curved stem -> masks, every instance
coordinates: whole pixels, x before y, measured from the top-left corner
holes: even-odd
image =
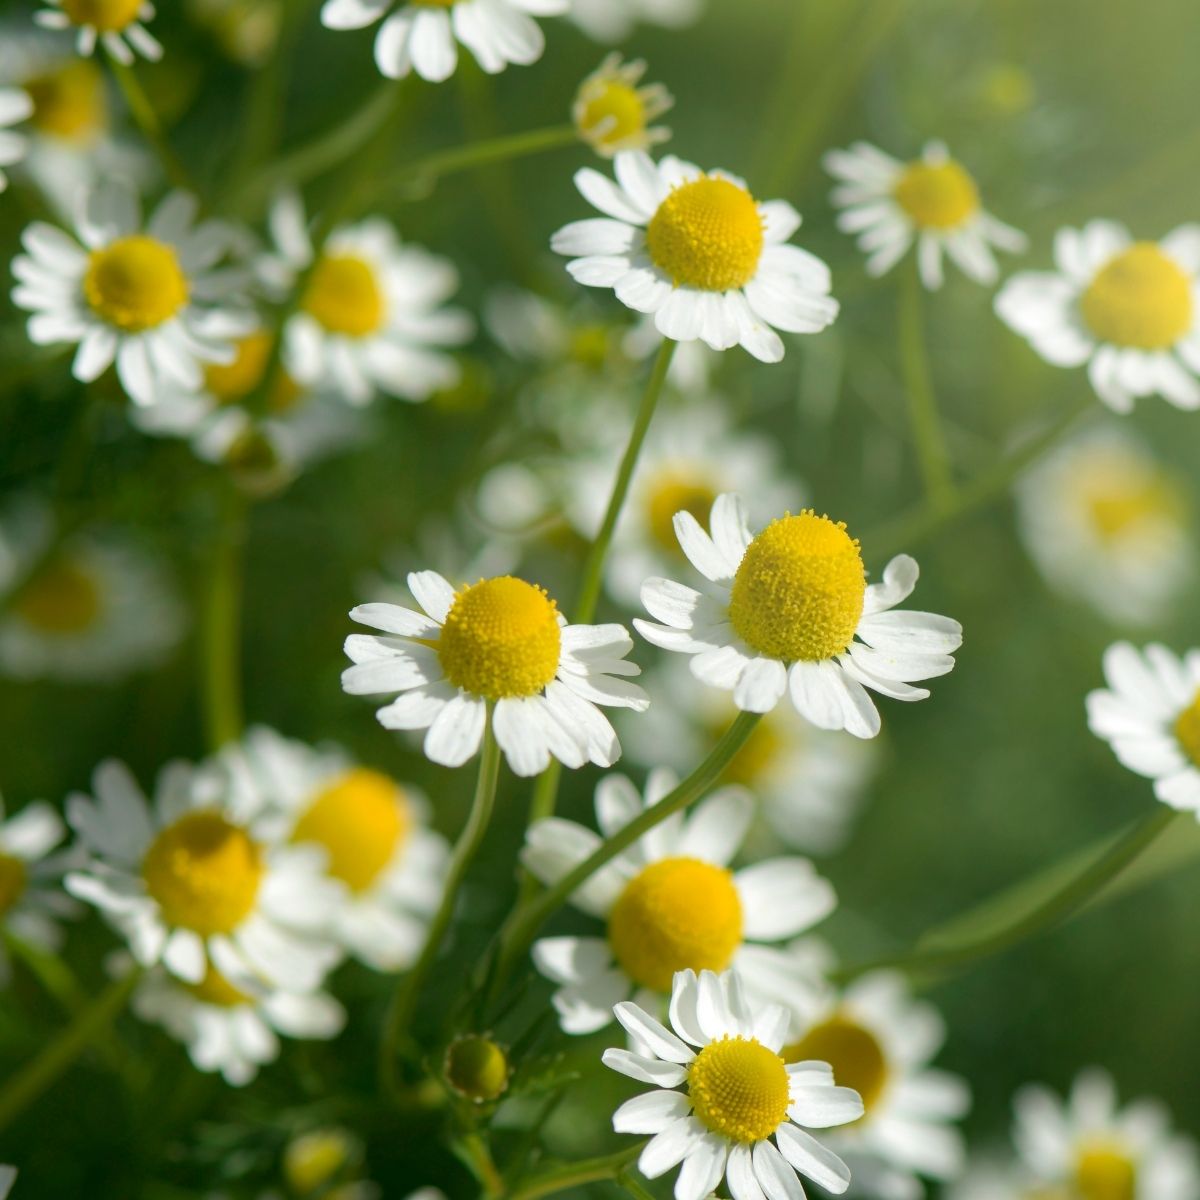
[[[615,1179],[636,1160],[645,1144],[643,1139],[637,1144],[610,1155],[584,1160],[545,1171],[535,1176],[523,1185],[507,1193],[506,1200],[537,1200],[584,1184]]]
[[[214,751],[240,738],[243,726],[241,687],[241,612],[243,551],[245,538],[245,501],[227,481],[222,480],[221,514],[205,585],[200,628],[201,676],[203,707],[209,747]]]
[[[119,61],[110,55],[108,59],[111,70],[135,122],[153,147],[161,162],[167,176],[175,186],[192,192],[196,190],[182,161],[171,146],[154,107],[141,85],[132,67]]]

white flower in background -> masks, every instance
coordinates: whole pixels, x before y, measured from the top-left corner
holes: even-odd
[[[187,0],[185,6],[191,19],[208,30],[217,40],[226,54],[238,63],[251,68],[262,68],[278,44],[287,0]]]
[[[773,327],[792,333],[816,333],[832,324],[839,304],[829,295],[831,279],[828,267],[812,254],[787,242],[800,224],[800,215],[785,201],[756,202],[744,181],[722,171],[707,173],[670,155],[657,164],[641,151],[619,152],[614,159],[616,182],[588,167],[576,173],[575,182],[581,194],[605,216],[571,223],[553,236],[552,249],[572,259],[567,271],[583,286],[611,288],[626,307],[654,315],[657,329],[665,337],[681,342],[700,340],[719,351],[739,344],[760,361],[779,362],[785,347]]]
[[[268,987],[294,992],[314,991],[340,954],[323,936],[337,894],[323,874],[324,854],[308,846],[271,844],[261,832],[261,801],[234,787],[226,773],[211,761],[198,767],[176,761],[159,774],[153,805],[124,765],[110,760],[97,768],[93,780],[95,799],[77,793],[68,798],[67,817],[90,861],[65,879],[68,892],[96,906],[126,940],[133,958],[145,968],[159,964],[185,983],[200,985],[213,969],[237,989]]]
[[[577,93],[572,110],[572,118],[579,136],[603,157],[611,158],[618,152],[629,150],[647,150],[670,139],[671,130],[651,123],[673,107],[673,97],[662,84],[639,85],[646,71],[645,60],[623,61],[618,53],[607,56],[598,69],[584,80]]]
[[[516,775],[538,775],[554,757],[572,769],[588,763],[609,767],[621,754],[616,734],[598,705],[644,710],[650,702],[640,688],[627,680],[641,669],[626,659],[633,642],[622,625],[568,625],[545,590],[509,575],[480,581],[457,590],[436,571],[409,574],[408,584],[422,611],[381,603],[361,605],[351,612],[351,618],[386,635],[350,635],[345,647],[355,664],[343,673],[343,688],[352,694],[400,693],[399,698],[376,713],[382,725],[391,729],[427,729],[423,751],[432,761],[448,766],[461,766],[478,751],[487,721]]]
[[[308,278],[298,311],[288,322],[285,333],[286,362],[292,377],[303,386],[333,388],[352,404],[367,404],[378,391],[409,401],[425,401],[434,391],[455,385],[461,376],[458,363],[442,349],[468,341],[474,328],[470,316],[460,309],[441,307],[459,286],[458,272],[450,262],[415,246],[402,244],[393,226],[379,217],[333,230]],[[265,285],[285,296],[312,263],[315,251],[298,196],[290,193],[279,197],[271,209],[270,225],[276,251],[260,260],[259,271]]]
[[[694,567],[712,584],[702,592],[664,578],[650,578],[642,588],[642,605],[664,625],[635,619],[635,628],[654,645],[692,656],[691,671],[699,681],[733,693],[734,704],[744,712],[769,713],[788,691],[796,710],[819,729],[845,729],[859,737],[874,737],[881,721],[866,688],[905,702],[928,698],[929,692],[910,684],[949,673],[961,640],[961,626],[950,618],[895,608],[913,592],[918,576],[917,562],[903,554],[890,560],[881,583],[868,586],[859,546],[842,525],[809,511],[776,519],[755,537],[750,533],[742,500],[734,494],[722,494],[713,505],[707,534],[689,511],[677,513],[673,522],[681,548]]]
[[[24,158],[28,145],[28,139],[23,133],[14,131],[11,127],[25,121],[32,116],[34,109],[33,101],[27,92],[18,88],[0,88],[0,193],[7,188],[8,180],[3,168],[12,166]]]
[[[1037,1185],[1030,1179],[1027,1171],[1017,1164],[983,1161],[968,1165],[961,1178],[948,1187],[947,1193],[949,1200],[1079,1200],[1069,1192],[1055,1188],[1045,1188]]]
[[[1058,367],[1087,367],[1089,379],[1099,399],[1115,412],[1129,414],[1137,398],[1157,394],[1181,410],[1200,410],[1200,260],[1200,224],[1182,225],[1158,242],[1134,240],[1123,224],[1095,219],[1080,230],[1063,227],[1054,238],[1054,272],[1020,272],[1009,279],[995,299],[996,314],[1025,339],[1044,360]]]
[[[1173,808],[1193,812],[1200,818],[1200,650],[1192,649],[1182,659],[1162,645],[1152,644],[1141,651],[1122,641],[1107,648],[1102,662],[1108,690],[1095,690],[1087,696],[1088,723],[1093,734],[1109,742],[1119,761],[1134,773],[1152,780],[1157,798]]]
[[[683,28],[697,19],[703,7],[703,0],[570,0],[567,17],[589,36],[600,42],[617,42],[628,36],[638,21],[674,29]]]
[[[1159,625],[1195,576],[1196,555],[1185,486],[1121,424],[1091,431],[1057,450],[1027,472],[1016,488],[1018,530],[1041,574],[1061,594],[1081,598],[1114,623],[1147,626]]]
[[[34,20],[47,29],[73,31],[77,53],[86,57],[93,54],[98,41],[112,58],[125,65],[133,64],[135,52],[153,62],[162,58],[164,48],[144,26],[156,16],[155,6],[147,0],[43,0],[49,6],[35,13]]]
[[[615,1131],[652,1136],[638,1158],[638,1169],[646,1178],[655,1179],[682,1163],[674,1188],[675,1200],[704,1200],[725,1181],[734,1200],[799,1200],[805,1194],[797,1176],[802,1174],[832,1194],[843,1194],[851,1182],[846,1163],[803,1128],[825,1129],[856,1120],[864,1112],[861,1100],[853,1090],[835,1085],[827,1064],[815,1061],[786,1065],[780,1053],[790,1018],[782,1007],[751,1005],[743,994],[737,974],[684,971],[675,976],[670,1003],[670,1030],[633,1003],[623,1002],[614,1008],[618,1020],[644,1052],[608,1048],[602,1058],[607,1066],[656,1089],[623,1103],[612,1116]]]
[[[937,289],[942,285],[944,254],[973,281],[989,286],[999,278],[994,248],[1020,254],[1028,244],[1024,235],[982,209],[977,183],[941,142],[927,142],[921,158],[903,163],[861,140],[847,150],[831,150],[824,158],[825,169],[840,182],[830,197],[840,212],[837,225],[844,232],[857,235],[859,247],[867,256],[867,272],[876,277],[888,272],[916,242],[918,271],[926,288]]]
[[[17,1170],[14,1166],[0,1165],[0,1200],[6,1200],[17,1178]]]
[[[942,1181],[953,1178],[963,1166],[964,1150],[963,1136],[953,1123],[967,1114],[971,1096],[963,1079],[929,1066],[945,1040],[945,1023],[931,1005],[914,1000],[901,976],[882,972],[863,977],[839,995],[830,994],[816,1010],[793,1005],[799,1024],[792,1027],[794,1039],[780,1052],[789,1063],[816,1059],[830,1064],[836,1083],[853,1089],[863,1098],[863,1119],[829,1136],[830,1147],[847,1161],[863,1194],[886,1200],[917,1200],[925,1194],[918,1175]]]
[[[1065,1103],[1041,1084],[1027,1086],[1015,1096],[1014,1140],[1023,1161],[1038,1182],[1052,1188],[1062,1186],[1066,1195],[1088,1200],[1192,1200],[1200,1193],[1200,1176],[1195,1145],[1190,1138],[1173,1134],[1168,1110],[1157,1100],[1141,1099],[1120,1108],[1113,1080],[1106,1072],[1094,1067],[1079,1074]]]
[[[542,58],[545,36],[534,18],[561,15],[567,10],[568,0],[432,0],[324,0],[320,19],[327,28],[341,30],[365,28],[384,18],[375,40],[375,61],[383,76],[402,79],[412,72],[433,83],[449,79],[458,65],[458,44],[468,49],[485,73],[501,73],[509,64],[527,66]]]
[[[613,1005],[634,995],[638,1003],[656,1010],[678,971],[735,968],[753,1001],[785,1002],[811,993],[811,972],[805,960],[774,944],[796,937],[829,915],[837,904],[834,891],[805,858],[778,857],[733,871],[729,867],[753,818],[754,798],[742,788],[726,786],[699,803],[690,815],[673,814],[602,868],[572,895],[573,906],[606,922],[605,937],[550,937],[536,942],[531,953],[538,970],[559,986],[552,999],[565,1032],[586,1035],[611,1023]],[[582,862],[603,842],[664,798],[679,781],[670,770],[652,771],[643,797],[625,776],[613,774],[601,779],[594,799],[599,832],[555,816],[538,821],[528,831],[521,862],[542,882],[552,886]]]

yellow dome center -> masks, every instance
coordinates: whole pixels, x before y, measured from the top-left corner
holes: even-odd
[[[217,811],[203,810],[189,813],[161,831],[149,847],[142,863],[142,874],[149,893],[160,905],[164,921],[170,926],[188,928],[204,936],[231,932],[252,912],[264,872],[261,849],[240,826],[233,824]]]
[[[1114,455],[1108,462],[1089,464],[1077,481],[1093,530],[1103,542],[1115,542],[1128,535],[1134,535],[1148,523],[1182,523],[1186,512],[1186,501],[1174,482],[1161,473],[1144,467],[1140,462],[1128,460]]]
[[[502,1047],[488,1037],[477,1035],[468,1035],[457,1039],[450,1045],[445,1058],[445,1078],[455,1090],[478,1103],[496,1099],[507,1090],[510,1071],[508,1059]]]
[[[458,592],[446,618],[437,647],[439,659],[449,681],[466,692],[492,700],[539,694],[557,673],[561,649],[561,636],[556,605],[544,590],[510,575],[481,581]]]
[[[959,227],[975,215],[980,207],[978,189],[971,175],[954,159],[934,164],[918,161],[908,165],[894,186],[893,194],[896,201],[917,227],[944,231]]]
[[[59,558],[47,563],[23,586],[14,602],[14,611],[26,622],[41,632],[53,635],[65,635],[81,633],[94,626],[102,610],[101,592],[96,579],[80,565],[67,559]]]
[[[202,1003],[218,1007],[231,1008],[252,1003],[252,997],[238,989],[223,975],[214,968],[210,962],[206,962],[205,973],[200,983],[185,985],[187,991]]]
[[[62,0],[61,7],[71,22],[77,26],[92,26],[101,33],[122,31],[137,18],[144,0]]]
[[[135,235],[116,240],[107,247],[91,252],[83,281],[84,296],[94,312],[112,325],[129,333],[141,332],[158,326],[175,316],[188,303],[188,285],[174,250],[169,246],[149,236]]]
[[[608,937],[613,953],[624,972],[639,985],[661,992],[669,992],[675,972],[686,969],[722,971],[728,966],[742,939],[743,919],[742,907],[731,873],[722,867],[693,858],[677,857],[651,863],[627,884],[608,915]]]
[[[27,869],[23,861],[14,856],[0,851],[0,918],[4,917],[17,903],[24,891],[27,881]]]
[[[754,1038],[726,1037],[703,1048],[692,1062],[688,1072],[688,1091],[695,1115],[709,1130],[740,1143],[753,1143],[769,1137],[785,1121],[789,1100],[789,1082],[784,1059]]]
[[[395,782],[379,772],[356,767],[336,779],[319,794],[297,822],[292,837],[294,842],[314,842],[324,847],[328,855],[328,872],[358,894],[368,890],[394,858],[397,850],[411,829],[412,818],[402,792]]]
[[[759,654],[789,662],[827,660],[847,650],[862,614],[866,586],[865,573],[858,542],[847,535],[845,525],[807,511],[777,519],[752,541],[736,573],[731,591],[730,619],[736,633]]]
[[[34,110],[31,121],[36,129],[51,136],[82,142],[87,141],[108,126],[108,114],[103,75],[93,61],[80,59],[70,61],[44,74],[28,80],[22,85],[33,101]]]
[[[820,1061],[830,1064],[837,1085],[851,1088],[859,1093],[864,1105],[864,1115],[868,1115],[883,1093],[889,1079],[889,1068],[882,1046],[873,1033],[848,1016],[838,1014],[815,1026],[800,1040],[784,1048],[783,1055],[786,1062]]]
[[[1198,691],[1190,706],[1183,710],[1176,721],[1174,731],[1180,745],[1193,764],[1200,768],[1200,691]]]
[[[270,361],[274,342],[273,336],[265,331],[259,331],[235,342],[235,358],[228,364],[210,363],[205,366],[205,388],[221,404],[236,404],[248,398],[261,384]],[[267,407],[270,412],[280,414],[291,410],[303,394],[302,390],[286,372],[281,370],[267,397]]]
[[[1124,1148],[1113,1144],[1097,1143],[1080,1148],[1075,1169],[1075,1190],[1079,1200],[1135,1200],[1137,1193],[1137,1166]]]
[[[338,1128],[316,1130],[302,1135],[289,1142],[285,1150],[282,1163],[283,1175],[291,1194],[302,1197],[332,1194],[323,1190],[351,1165],[359,1150],[357,1143],[346,1133]]]
[[[611,152],[643,136],[648,126],[645,103],[637,88],[620,78],[596,78],[586,82],[580,94],[581,105],[577,121],[579,135],[600,151]]]
[[[652,262],[678,286],[721,292],[744,287],[756,274],[764,243],[763,222],[755,201],[747,190],[725,179],[706,176],[676,187],[660,205],[646,231],[647,246]]]
[[[1193,322],[1192,284],[1185,272],[1154,243],[1140,241],[1110,260],[1095,276],[1082,296],[1080,304],[1084,321],[1098,339],[1114,345],[1147,350],[1168,349],[1190,330]]]
[[[385,296],[374,267],[364,259],[354,254],[326,255],[320,259],[309,282],[302,306],[310,314],[329,332],[357,338],[375,333],[382,326],[386,311]]]
[[[696,475],[687,475],[680,471],[667,470],[650,481],[644,493],[645,520],[650,534],[658,547],[676,556],[682,555],[673,522],[675,514],[682,511],[689,512],[703,528],[707,528],[709,517],[717,492],[710,482]]]

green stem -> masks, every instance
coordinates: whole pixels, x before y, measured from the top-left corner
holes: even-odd
[[[535,1176],[523,1185],[512,1190],[507,1195],[506,1200],[537,1200],[585,1184],[615,1179],[636,1160],[645,1144],[644,1140],[637,1144],[610,1155],[585,1160],[550,1169]]]
[[[496,1165],[486,1138],[479,1131],[472,1131],[462,1135],[459,1140],[463,1157],[472,1173],[482,1187],[484,1197],[498,1197],[504,1194],[505,1188],[504,1181]]]
[[[241,626],[242,572],[245,535],[245,501],[228,481],[222,480],[221,512],[206,580],[200,630],[201,676],[204,715],[209,747],[215,751],[241,737],[243,725],[241,690]]]
[[[142,87],[132,67],[109,56],[109,66],[134,120],[153,147],[161,162],[167,176],[173,185],[192,192],[196,191],[185,166],[170,144],[154,106]]]
[[[527,828],[540,820],[552,815],[555,810],[558,790],[561,782],[562,765],[556,758],[537,779],[530,802],[527,820]],[[523,872],[519,893],[518,902],[523,903],[531,899],[537,892],[540,886],[535,876],[528,872]]]

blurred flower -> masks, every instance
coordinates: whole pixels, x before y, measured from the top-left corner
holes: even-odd
[[[686,819],[680,813],[667,818],[602,868],[572,895],[573,906],[606,922],[606,937],[553,936],[536,942],[531,953],[539,971],[559,986],[552,999],[565,1033],[589,1034],[611,1023],[614,1004],[632,995],[641,1004],[655,1010],[679,971],[735,968],[753,1001],[791,1002],[807,992],[808,968],[785,947],[764,945],[798,936],[829,915],[837,904],[833,889],[804,858],[779,857],[731,872],[729,868],[753,817],[754,799],[744,788],[725,787],[708,796]],[[521,862],[544,884],[555,884],[628,823],[660,802],[679,781],[671,771],[652,770],[643,798],[624,775],[607,775],[596,788],[595,806],[600,835],[575,822],[551,816],[529,828]]]
[[[459,767],[477,752],[488,720],[512,770],[523,777],[541,773],[553,757],[575,769],[587,762],[609,767],[621,754],[617,736],[597,705],[643,709],[650,703],[640,688],[623,678],[640,674],[640,668],[626,659],[633,643],[622,625],[568,625],[544,590],[510,575],[481,581],[456,591],[439,573],[428,571],[408,575],[408,584],[423,612],[381,603],[360,605],[350,617],[389,636],[350,635],[345,650],[355,664],[343,673],[343,688],[352,694],[403,693],[376,713],[382,725],[392,729],[428,729],[423,750],[433,762]]]
[[[1190,529],[1187,493],[1182,482],[1156,461],[1142,443],[1119,426],[1109,426],[1083,436],[1056,451],[1028,472],[1016,488],[1020,534],[1041,573],[1061,594],[1083,598],[1112,622],[1148,626],[1159,624],[1194,575],[1195,551]]]
[[[0,1200],[4,1200],[8,1197],[17,1177],[17,1168],[5,1165],[0,1165]]]
[[[408,3],[398,0],[326,0],[321,11],[322,24],[336,30],[359,29],[373,24],[388,12],[375,40],[375,59],[381,73],[390,78],[403,78],[413,71],[430,82],[441,82],[453,75],[458,63],[457,42],[469,50],[485,73],[500,73],[508,65],[530,65],[542,57],[545,37],[533,17],[561,15],[566,11],[568,0],[429,0]]]
[[[284,0],[189,0],[188,7],[193,20],[209,29],[230,57],[246,66],[260,67],[265,64],[278,42],[284,13]]]
[[[310,1131],[293,1138],[285,1148],[281,1164],[283,1177],[290,1193],[299,1197],[325,1194],[324,1190],[349,1171],[361,1165],[362,1147],[358,1139],[344,1129],[336,1128],[325,1128]]]
[[[16,164],[24,158],[29,143],[23,133],[14,132],[10,127],[18,124],[32,116],[34,109],[33,101],[27,92],[18,88],[0,88],[0,193],[7,188],[8,180],[3,168]]]
[[[637,1161],[645,1178],[657,1178],[682,1162],[674,1189],[675,1200],[702,1200],[726,1180],[734,1200],[797,1197],[804,1193],[796,1174],[804,1175],[829,1192],[842,1195],[850,1184],[850,1172],[840,1158],[801,1127],[824,1129],[856,1120],[864,1110],[859,1096],[848,1088],[836,1086],[828,1067],[820,1061],[786,1065],[780,1053],[787,1027],[787,1012],[775,1006],[752,1006],[743,994],[737,974],[683,971],[675,976],[670,1005],[671,1031],[633,1003],[621,1002],[614,1010],[618,1020],[646,1053],[608,1048],[602,1057],[606,1066],[657,1088],[622,1104],[612,1116],[616,1132],[653,1135]]]
[[[816,333],[832,324],[839,304],[829,295],[831,276],[823,261],[787,241],[800,225],[800,216],[787,201],[755,202],[743,180],[723,172],[702,173],[698,167],[670,156],[657,165],[640,150],[615,155],[616,183],[588,167],[576,173],[575,182],[582,195],[606,216],[572,223],[555,233],[551,248],[569,257],[568,272],[584,286],[611,288],[626,307],[653,315],[661,335],[682,343],[700,339],[717,351],[740,345],[763,362],[778,362],[784,355],[783,342],[770,326],[796,333]]]
[[[1028,241],[1021,232],[997,220],[982,208],[976,182],[941,142],[927,142],[921,158],[904,164],[861,140],[846,150],[831,150],[824,158],[825,169],[840,182],[832,194],[832,203],[842,211],[837,222],[842,231],[857,235],[860,249],[867,254],[867,272],[876,277],[888,272],[916,241],[919,272],[926,289],[938,289],[943,283],[943,254],[947,255],[970,279],[987,286],[995,282],[999,274],[992,247],[1018,253],[1025,250]]]
[[[1027,1172],[1015,1164],[1001,1164],[985,1161],[975,1164],[970,1164],[960,1179],[956,1180],[948,1190],[948,1200],[1080,1200],[1065,1190],[1036,1186],[1029,1180]]]
[[[725,493],[714,501],[707,534],[689,511],[677,512],[674,523],[681,549],[696,569],[715,586],[701,592],[667,579],[649,578],[642,588],[642,605],[665,625],[635,619],[634,626],[649,642],[693,657],[690,668],[699,681],[733,693],[734,705],[746,712],[769,713],[788,691],[798,712],[821,729],[844,729],[861,738],[879,733],[880,716],[865,688],[905,702],[926,699],[929,692],[910,683],[947,674],[954,666],[952,654],[961,645],[961,626],[954,620],[934,614],[893,610],[912,593],[918,578],[917,562],[903,554],[890,560],[881,583],[867,586],[859,545],[841,525],[810,510],[776,519],[755,537],[750,532],[741,498]]]
[[[1141,651],[1126,642],[1118,642],[1104,651],[1103,668],[1108,690],[1095,690],[1087,696],[1088,723],[1093,734],[1109,742],[1119,761],[1130,770],[1153,781],[1157,799],[1174,808],[1200,814],[1200,650],[1191,650],[1181,659],[1163,645],[1151,644]]]
[[[1068,367],[1088,366],[1089,379],[1098,397],[1116,413],[1130,413],[1138,397],[1158,394],[1178,409],[1200,410],[1200,307],[1195,299],[1200,281],[1200,224],[1182,225],[1158,242],[1134,241],[1126,227],[1115,222],[1094,220],[1081,230],[1059,229],[1054,242],[1055,272],[1021,272],[1008,280],[994,301],[997,314],[1052,365]]]
[[[617,42],[628,36],[639,21],[675,29],[681,28],[693,22],[702,11],[702,0],[571,0],[567,16],[590,37],[600,42]]]
[[[647,67],[644,60],[622,61],[620,54],[612,53],[580,86],[572,110],[572,119],[581,138],[603,157],[611,158],[618,152],[629,150],[647,150],[670,139],[670,129],[650,124],[674,105],[674,99],[662,84],[638,87]]]
[[[125,65],[133,64],[135,51],[150,61],[158,61],[163,55],[163,47],[144,25],[156,16],[155,6],[147,0],[43,0],[50,6],[35,13],[34,20],[43,27],[55,30],[74,30],[77,53],[86,57],[93,54],[98,40],[112,58]]]

